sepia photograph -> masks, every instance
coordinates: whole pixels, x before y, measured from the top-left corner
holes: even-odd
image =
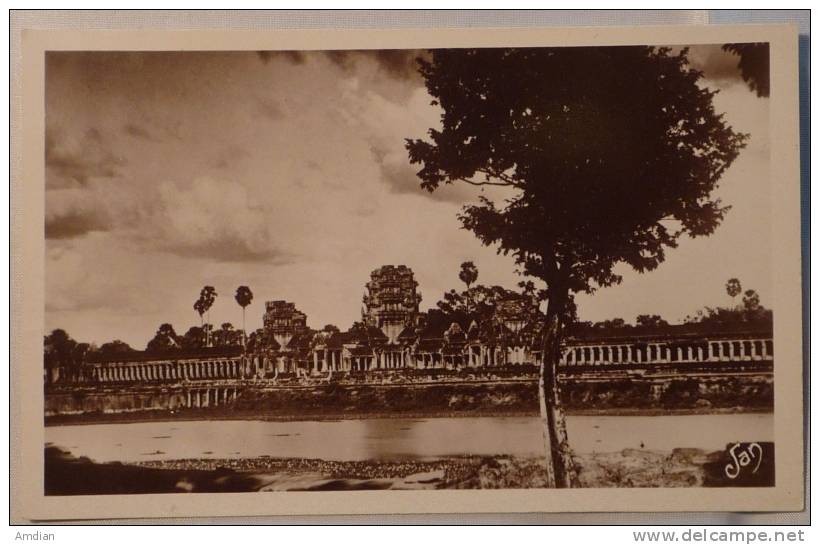
[[[768,39],[742,41],[727,39],[643,43],[427,47],[203,49],[55,48],[43,52],[43,264],[42,427],[42,493],[45,498],[274,492],[280,498],[325,492],[403,491],[508,490],[699,489],[773,489],[780,484],[782,419],[774,405],[782,368],[788,365],[798,399],[802,362],[792,356],[782,360],[779,329],[799,311],[779,305],[774,194],[798,182],[780,178],[773,144],[774,57]]]

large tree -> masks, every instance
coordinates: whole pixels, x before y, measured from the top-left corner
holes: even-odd
[[[115,340],[105,343],[100,346],[98,350],[100,354],[110,355],[117,354],[124,354],[134,352],[134,349],[129,345],[123,341],[116,338]]]
[[[44,364],[47,375],[47,380],[50,382],[57,380],[74,378],[77,373],[78,363],[75,359],[78,351],[78,344],[64,329],[54,329],[50,334],[44,337]]]
[[[153,338],[148,342],[146,349],[149,352],[160,352],[180,348],[180,340],[173,327],[170,323],[162,323],[159,327]]]
[[[428,139],[407,139],[410,161],[422,165],[418,173],[422,187],[432,192],[444,183],[504,187],[503,197],[493,200],[486,191],[477,204],[466,205],[459,216],[464,228],[473,232],[481,242],[513,256],[523,274],[544,281],[548,301],[543,331],[540,391],[549,484],[560,487],[572,486],[574,470],[559,398],[557,375],[562,325],[576,292],[587,292],[621,282],[614,265],[625,262],[641,273],[656,268],[684,233],[692,237],[712,234],[728,210],[712,192],[748,137],[734,132],[713,108],[714,92],[701,86],[702,73],[689,67],[686,50],[632,46],[502,49],[462,49],[432,50],[430,60],[419,59],[419,69],[434,104],[441,107],[441,126],[428,130]]]

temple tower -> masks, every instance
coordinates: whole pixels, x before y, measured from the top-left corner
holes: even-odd
[[[413,271],[405,265],[394,266],[386,265],[371,272],[371,279],[366,285],[367,292],[364,296],[363,301],[365,308],[363,312],[363,321],[368,325],[378,327],[387,336],[390,343],[395,343],[400,333],[408,326],[415,326],[418,320],[421,297],[416,291],[418,284],[414,279]]]
[[[297,310],[294,303],[280,300],[266,302],[266,311],[263,317],[264,329],[272,335],[282,348],[289,342],[294,335],[302,333],[307,330],[306,321],[306,314]]]

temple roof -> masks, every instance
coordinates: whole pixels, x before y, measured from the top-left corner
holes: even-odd
[[[623,342],[645,339],[700,337],[745,336],[771,336],[773,332],[771,324],[763,324],[744,322],[715,324],[711,323],[697,323],[673,324],[658,326],[628,326],[612,328],[587,328],[569,327],[565,335],[565,339],[570,342],[600,342],[617,340]]]
[[[86,357],[87,363],[99,363],[104,364],[108,363],[131,362],[170,361],[193,359],[220,358],[232,358],[241,356],[243,352],[242,346],[225,346],[194,349],[171,349],[163,351],[150,352],[146,351],[137,351],[108,354],[103,354],[96,352],[89,353]]]

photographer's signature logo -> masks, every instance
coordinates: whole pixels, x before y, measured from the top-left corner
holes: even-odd
[[[775,456],[774,443],[766,441],[749,442],[736,442],[727,444],[724,451],[712,453],[708,462],[704,463],[704,486],[735,487],[746,487],[775,486]]]
[[[745,468],[752,466],[751,473],[756,475],[764,458],[763,449],[759,443],[753,443],[736,443],[728,449],[728,454],[730,458],[729,463],[725,465],[724,471],[726,476],[730,479],[737,479]]]

